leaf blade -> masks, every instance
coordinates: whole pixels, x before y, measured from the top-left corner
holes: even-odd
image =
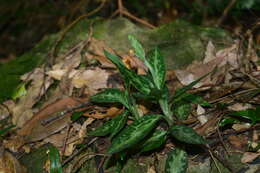
[[[183,150],[176,148],[174,150],[169,153],[166,162],[165,169],[165,173],[186,173],[187,168],[188,166],[188,162],[187,153]]]
[[[116,135],[122,128],[125,123],[126,123],[128,111],[124,111],[124,112],[118,115],[112,119],[106,122],[101,126],[97,128],[93,131],[89,132],[88,135],[93,136],[105,136],[109,134],[112,136]]]
[[[138,75],[134,72],[125,67],[120,58],[115,55],[113,55],[108,52],[104,50],[104,53],[107,58],[111,60],[111,62],[115,64],[123,77],[126,83],[130,83],[129,82],[139,91],[143,93],[148,94],[151,92],[151,87],[152,87],[151,83],[148,78],[144,76]]]
[[[109,149],[108,148],[108,153],[111,154],[117,153],[132,146],[136,144],[141,140],[145,138],[152,129],[155,128],[157,122],[161,119],[161,115],[146,115],[134,122],[122,131],[115,137]]]
[[[176,125],[172,127],[171,127],[169,131],[172,136],[180,141],[190,144],[205,144],[207,143],[205,139],[199,135],[191,128],[184,125]]]
[[[130,106],[128,102],[127,93],[126,91],[122,91],[118,89],[110,88],[105,90],[101,92],[100,92],[93,96],[91,96],[90,100],[91,102],[102,103],[115,103],[117,102],[122,104],[126,107],[129,108],[129,106]]]
[[[149,53],[148,54],[147,62],[145,63],[149,69],[152,75],[154,83],[156,86],[158,90],[162,90],[164,86],[165,82],[166,69],[163,56],[162,55],[157,47]]]
[[[141,150],[140,152],[145,152],[158,148],[164,144],[166,143],[167,135],[167,131],[161,130],[157,130],[152,134],[153,135],[149,138],[140,146]]]
[[[48,149],[49,149],[49,153],[50,165],[50,173],[62,173],[62,167],[61,165],[59,152],[57,148],[51,145]]]
[[[128,35],[128,38],[131,44],[131,45],[134,49],[136,56],[142,60],[145,61],[145,52],[143,47],[139,41],[135,39],[133,35]]]

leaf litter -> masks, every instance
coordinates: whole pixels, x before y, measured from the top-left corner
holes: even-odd
[[[1,111],[6,115],[3,119],[7,117],[11,118],[12,123],[16,125],[17,129],[13,135],[4,141],[4,146],[12,151],[16,152],[29,146],[29,148],[38,147],[47,143],[51,143],[58,148],[61,156],[69,156],[74,155],[78,151],[77,146],[85,143],[89,127],[92,128],[103,122],[95,119],[108,119],[122,113],[123,109],[116,105],[100,107],[89,104],[89,97],[95,94],[105,88],[111,88],[109,81],[110,77],[118,73],[115,67],[106,57],[103,52],[104,49],[119,55],[122,59],[127,68],[137,71],[138,74],[147,74],[147,69],[141,61],[135,57],[132,50],[129,51],[128,55],[113,51],[103,42],[90,37],[88,46],[80,46],[75,50],[69,50],[67,54],[61,55],[56,58],[56,62],[49,68],[39,67],[21,77],[21,80],[27,84],[26,87],[27,94],[20,97],[15,100],[11,100],[3,103],[11,112],[6,112],[5,107],[1,107]],[[248,132],[253,128],[259,132],[259,124],[243,126],[244,120],[239,119],[241,122],[233,124],[233,132],[228,128],[223,130],[220,135],[218,124],[220,120],[226,117],[225,112],[239,111],[254,108],[256,104],[259,104],[259,97],[260,65],[256,63],[256,54],[252,48],[248,48],[247,52],[242,51],[240,41],[235,40],[233,45],[228,48],[217,51],[212,42],[209,42],[205,53],[205,59],[201,62],[196,61],[184,69],[174,70],[168,70],[166,79],[171,93],[176,89],[170,85],[177,83],[177,86],[187,85],[216,68],[217,70],[209,75],[194,86],[190,93],[194,93],[199,94],[214,105],[212,108],[199,106],[195,107],[188,117],[189,118],[182,123],[189,124],[195,129],[197,133],[209,139],[216,139],[217,143],[224,143],[234,150],[239,150],[244,153],[243,157],[241,161],[245,163],[251,162],[259,156],[259,149],[254,152],[249,152],[245,149],[248,142],[250,142],[250,138],[241,139],[241,138],[231,136],[243,132],[249,136]],[[72,121],[71,117],[74,112],[79,112],[83,111],[81,121]],[[139,111],[150,112],[149,108],[142,105],[138,105]],[[125,88],[120,82],[112,78],[113,82],[116,83],[117,88]],[[150,166],[147,172],[154,172]],[[219,106],[227,104],[227,107],[219,108]],[[234,128],[234,126],[242,126],[244,128]],[[34,146],[27,144],[34,142]],[[70,159],[77,159],[77,155]],[[244,60],[245,54],[248,59]],[[251,100],[247,100],[248,96]]]

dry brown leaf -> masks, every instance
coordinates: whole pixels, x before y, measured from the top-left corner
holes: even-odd
[[[82,115],[96,119],[102,119],[108,117],[113,117],[121,113],[123,110],[116,107],[112,107],[106,110],[95,110],[88,112],[87,112]]]
[[[209,120],[204,124],[198,128],[195,129],[198,134],[202,136],[207,136],[216,130],[217,126],[216,125],[220,118],[220,117],[215,115],[211,118],[209,118]]]
[[[140,60],[140,59],[133,56],[128,55],[124,55],[126,56],[123,56],[122,60],[125,65],[128,69],[132,69],[137,70],[137,74],[143,75],[147,74],[146,71],[147,71],[147,67],[144,65],[143,61]]]
[[[88,48],[88,52],[85,54],[88,60],[94,59],[98,60],[101,64],[102,67],[107,68],[115,68],[115,65],[107,58],[105,56],[103,52],[103,50],[106,50],[112,53],[114,53],[114,52],[111,48],[106,45],[104,41],[98,40],[92,37]]]
[[[154,166],[149,166],[151,167],[148,167],[147,173],[156,173]]]
[[[240,111],[253,108],[251,104],[243,103],[236,103],[230,106],[228,106],[228,109],[232,111]]]
[[[218,67],[218,71],[214,74],[214,77],[212,77],[213,74],[205,78],[195,85],[194,88],[198,88],[202,86],[211,85],[215,85],[218,81],[219,83],[221,78],[226,77],[230,78],[231,77],[225,75],[223,75],[227,73],[225,66],[228,65],[232,66],[227,68],[229,70],[240,67],[238,65],[238,61],[239,59],[242,55],[238,53],[239,43],[235,42],[231,47],[220,50],[216,53],[215,54],[215,49],[213,44],[209,41],[205,55],[206,56],[203,62],[199,62],[195,61],[184,70],[176,70],[175,72],[177,77],[183,85],[187,85],[194,81],[200,77],[212,71],[216,67]],[[230,80],[226,79],[226,83]]]
[[[29,88],[28,87],[27,93],[26,95],[21,97],[18,102],[12,110],[12,116],[13,114],[12,121],[14,125],[15,123],[17,127],[21,127],[33,116],[33,112],[32,107],[38,102],[41,97],[52,83],[52,80],[48,77],[44,77],[44,73],[43,69],[37,68],[31,73],[24,74],[21,78],[23,79],[32,80],[32,81]],[[44,88],[43,85],[43,81],[44,83]]]
[[[42,109],[36,114],[34,115],[32,119],[25,124],[19,131],[18,129],[18,134],[25,137],[27,141],[35,141],[40,140],[57,132],[64,128],[70,121],[70,115],[72,114],[67,114],[62,117],[62,118],[55,120],[50,123],[46,125],[42,125],[42,121],[50,118],[56,115],[54,113],[58,113],[67,109],[73,107],[82,103],[81,101],[73,99],[68,97],[57,101],[54,103],[47,106]]]
[[[21,165],[17,159],[10,153],[6,151],[1,151],[0,160],[0,173],[25,173],[27,172],[25,167]]]
[[[18,136],[10,136],[12,137],[7,140],[4,140],[3,142],[3,146],[13,152],[18,152],[21,147],[25,144],[25,142],[22,137]]]
[[[246,137],[230,136],[228,138],[229,143],[234,147],[237,149],[241,150],[245,149],[248,143],[248,141]]]
[[[243,123],[245,124],[234,124],[233,123],[232,128],[237,131],[245,130],[251,127],[252,126],[248,123]]]
[[[241,159],[241,163],[248,163],[253,161],[260,156],[260,155],[259,151],[258,153],[249,152],[245,152],[242,157]]]
[[[107,82],[109,75],[109,73],[108,72],[97,67],[93,69],[83,70],[71,70],[69,73],[69,74],[66,73],[66,70],[54,70],[47,72],[48,75],[53,78],[57,80],[61,80],[64,76],[64,75],[69,75],[68,76],[69,81],[70,79],[73,87],[78,88],[86,88],[85,91],[86,94],[91,95],[95,94],[97,91],[98,90],[103,88],[107,88]]]
[[[199,105],[197,107],[197,113],[198,117],[197,117],[201,124],[202,125],[204,125],[208,120],[207,116],[205,115],[205,111],[206,112],[204,108]]]

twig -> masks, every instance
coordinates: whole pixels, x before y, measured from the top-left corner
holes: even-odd
[[[227,7],[225,8],[222,14],[222,15],[217,22],[216,26],[220,26],[223,22],[227,16],[228,12],[232,9],[236,2],[236,0],[231,0]]]
[[[93,138],[86,144],[85,145],[85,146],[81,148],[76,152],[74,153],[68,158],[62,162],[62,166],[66,165],[66,164],[70,161],[76,156],[87,148],[99,138],[96,137],[94,138]]]
[[[133,15],[126,10],[123,5],[122,0],[118,0],[118,9],[110,16],[111,18],[115,16],[119,13],[119,15],[121,18],[124,14],[127,18],[128,17],[136,21],[137,22],[142,24],[152,29],[156,28],[155,27],[155,26],[147,22],[146,21],[139,18]]]
[[[101,4],[95,9],[92,11],[86,14],[82,15],[75,20],[64,29],[61,34],[59,38],[54,45],[51,51],[50,64],[53,64],[55,59],[56,53],[57,48],[59,44],[63,39],[66,33],[77,23],[84,18],[88,17],[96,13],[102,9],[104,7],[106,0],[102,0]]]
[[[209,152],[212,159],[213,160],[216,167],[219,173],[221,173],[221,169],[220,169],[214,156],[213,157],[213,153],[209,150],[207,151]]]
[[[59,113],[58,115],[50,117],[50,118],[42,120],[41,123],[44,126],[50,123],[51,122],[61,118],[67,114],[73,112],[78,109],[90,106],[92,105],[92,103],[88,101],[84,102],[83,103],[78,105],[71,108],[69,108]]]
[[[66,145],[68,140],[69,134],[71,128],[71,124],[70,122],[67,126],[68,129],[67,130],[65,139],[63,143],[62,152],[62,154],[63,156],[66,150],[66,146],[68,145]]]
[[[232,168],[228,165],[227,161],[222,159],[217,155],[212,150],[209,145],[206,145],[206,148],[208,149],[203,148],[208,151],[212,157],[216,158],[221,164],[231,172],[234,172]],[[219,170],[218,166],[217,169]],[[215,162],[215,161],[213,158],[214,162]]]

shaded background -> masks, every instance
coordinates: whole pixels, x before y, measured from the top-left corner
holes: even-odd
[[[102,0],[80,0],[78,1],[68,0],[9,0],[7,1],[0,1],[0,63],[3,63],[20,55],[31,48],[47,34],[53,33],[59,31],[80,16],[89,12],[97,8],[100,4]],[[260,43],[259,29],[260,27],[260,0],[201,0],[155,0],[151,1],[143,0],[123,0],[123,4],[127,10],[136,16],[145,20],[156,26],[181,18],[195,24],[211,26],[219,26],[238,34],[250,29],[252,30],[256,43]],[[90,18],[97,17],[109,18],[117,8],[117,0],[106,0],[105,6],[97,13]],[[227,13],[222,21],[221,18],[223,15],[226,8]],[[227,9],[231,4],[231,8]]]

